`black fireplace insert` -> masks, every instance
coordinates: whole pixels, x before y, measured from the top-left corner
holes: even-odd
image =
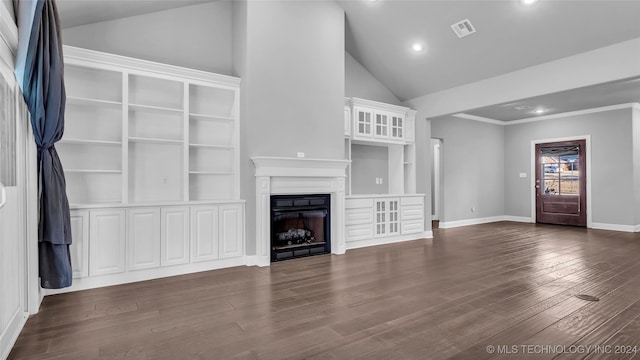
[[[295,258],[330,253],[330,194],[314,194],[312,195],[271,195],[271,262]]]

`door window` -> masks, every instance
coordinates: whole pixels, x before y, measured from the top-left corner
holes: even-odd
[[[541,194],[548,195],[580,195],[580,190],[579,181],[580,177],[579,160],[579,146],[544,147],[540,148],[540,153],[543,178],[543,183],[540,188]]]

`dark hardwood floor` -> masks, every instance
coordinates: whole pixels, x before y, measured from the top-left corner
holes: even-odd
[[[342,256],[327,255],[279,262],[265,268],[240,267],[46,297],[39,314],[30,318],[8,359],[437,359],[520,359],[581,358],[640,359],[640,349],[640,234],[590,230],[582,228],[503,222],[459,228],[434,230],[435,238],[353,250]],[[600,301],[590,302],[575,298],[576,293],[600,297]]]

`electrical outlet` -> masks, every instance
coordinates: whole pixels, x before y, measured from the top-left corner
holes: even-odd
[[[520,178],[525,178],[527,177],[527,173],[519,173]]]
[[[297,152],[297,157],[299,158],[303,158],[305,157],[305,153],[303,152]]]
[[[383,178],[379,178],[379,184],[381,184],[382,186],[383,182]]]

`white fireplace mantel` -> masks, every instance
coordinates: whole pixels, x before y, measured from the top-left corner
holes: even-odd
[[[346,250],[344,230],[345,204],[345,186],[346,168],[351,161],[343,160],[254,156],[250,158],[255,165],[256,187],[256,255],[255,264],[259,266],[270,266],[270,195],[291,194],[316,194],[325,193],[331,195],[331,253],[336,254],[343,254]]]

